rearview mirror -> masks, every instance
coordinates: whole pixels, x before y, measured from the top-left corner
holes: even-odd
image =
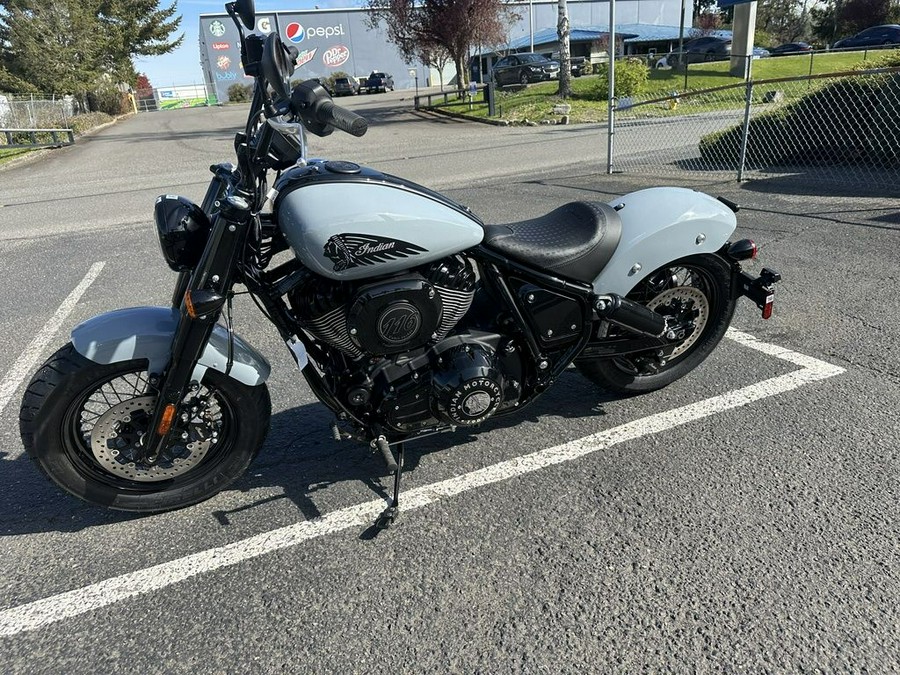
[[[255,27],[255,5],[254,0],[236,0],[234,4],[236,12],[247,29],[252,31]]]
[[[262,74],[275,93],[277,98],[284,99],[290,97],[290,89],[287,81],[293,69],[287,52],[277,33],[272,32],[266,39],[263,52],[262,65]]]

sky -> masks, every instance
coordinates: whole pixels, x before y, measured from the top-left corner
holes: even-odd
[[[166,55],[135,59],[135,68],[140,73],[145,73],[153,87],[166,87],[174,85],[198,84],[204,81],[200,64],[199,37],[199,14],[224,13],[225,0],[178,0],[177,11],[183,17],[178,34],[184,33],[184,40],[179,48]],[[352,0],[256,0],[256,9],[258,13],[265,12],[326,8],[351,7],[360,4]],[[160,6],[167,6],[171,3],[163,0]]]

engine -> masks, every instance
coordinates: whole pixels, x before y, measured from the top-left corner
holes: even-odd
[[[316,338],[355,359],[364,356],[384,356],[408,352],[443,339],[454,327],[468,310],[474,296],[476,277],[467,260],[457,257],[439,261],[422,270],[369,283],[334,282],[312,275],[291,292],[289,299],[297,317],[304,329]]]
[[[436,426],[468,426],[479,424],[504,407],[516,405],[520,395],[523,368],[513,341],[496,334],[462,327],[458,325],[473,303],[478,277],[467,260],[456,255],[408,273],[367,283],[335,282],[311,274],[289,293],[289,300],[299,322],[310,335],[344,354],[344,366],[335,369],[327,379],[344,403],[362,414],[369,414],[395,431],[409,433]]]

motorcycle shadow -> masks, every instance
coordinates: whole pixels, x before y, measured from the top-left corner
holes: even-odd
[[[361,483],[378,498],[389,501],[393,481],[380,454],[355,441],[335,442],[328,425],[334,416],[319,402],[285,409],[273,415],[269,436],[261,452],[246,474],[226,491],[226,495],[235,491],[246,494],[277,489],[277,493],[231,508],[215,508],[217,498],[189,508],[204,511],[223,527],[228,527],[232,516],[285,499],[289,500],[306,519],[312,520],[323,515],[314,501],[315,492],[349,482]],[[15,460],[2,462],[3,470],[0,474],[0,537],[49,532],[77,532],[85,529],[114,525],[153,516],[113,511],[83,502],[62,492],[45,478],[26,455]],[[570,369],[560,377],[552,389],[526,408],[503,417],[493,418],[476,428],[431,436],[408,443],[405,452],[405,474],[415,471],[423,456],[472,443],[479,437],[528,422],[537,423],[544,416],[582,418],[604,414],[603,404],[620,398],[602,391]]]
[[[323,515],[312,499],[317,491],[350,481],[364,484],[375,496],[388,502],[391,495],[393,479],[379,453],[356,441],[335,442],[328,426],[333,417],[324,406],[314,404],[288,409],[274,415],[268,441],[248,474],[233,487],[248,493],[278,485],[284,492],[225,511],[213,511],[214,515],[224,527],[228,525],[230,516],[282,499],[289,499],[307,520],[312,520]],[[422,457],[468,444],[494,431],[512,428],[527,422],[539,423],[542,416],[562,417],[567,419],[584,418],[605,414],[603,404],[622,398],[601,390],[573,370],[568,370],[560,377],[552,389],[526,408],[498,418],[492,418],[483,424],[470,430],[458,429],[454,432],[438,434],[406,443],[404,476],[415,471]]]

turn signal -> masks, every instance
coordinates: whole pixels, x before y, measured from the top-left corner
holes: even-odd
[[[190,319],[195,319],[220,310],[225,301],[225,297],[222,295],[213,291],[203,290],[192,291],[192,290],[185,291],[184,300],[185,309]]]
[[[166,435],[169,431],[172,425],[176,412],[176,408],[174,404],[168,404],[164,410],[156,433],[160,436]]]

